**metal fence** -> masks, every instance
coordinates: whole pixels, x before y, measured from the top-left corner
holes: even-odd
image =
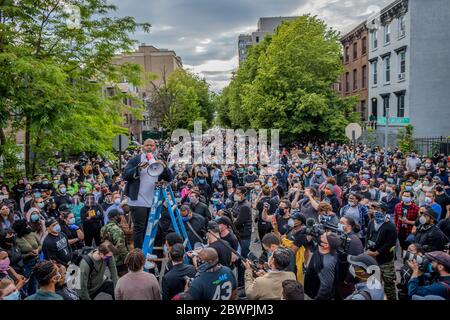
[[[414,139],[415,147],[419,154],[426,155],[430,156],[436,153],[442,153],[446,155],[450,154],[450,137],[419,137]]]

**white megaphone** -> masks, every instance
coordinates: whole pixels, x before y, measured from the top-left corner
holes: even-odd
[[[164,171],[164,167],[161,163],[157,162],[153,162],[155,163],[150,164],[147,170],[148,174],[153,177],[157,177]]]

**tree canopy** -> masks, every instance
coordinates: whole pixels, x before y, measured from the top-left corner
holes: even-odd
[[[355,103],[354,99],[342,99],[333,91],[333,85],[343,70],[341,62],[341,49],[338,33],[328,27],[322,20],[307,14],[295,20],[281,24],[275,34],[266,38],[259,44],[249,48],[248,57],[234,75],[229,86],[224,89],[218,101],[218,118],[222,125],[238,128],[277,128],[286,141],[308,137],[320,137],[324,139],[340,140],[344,138],[344,129],[347,124],[357,119],[352,109]]]

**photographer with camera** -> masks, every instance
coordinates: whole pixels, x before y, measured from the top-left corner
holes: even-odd
[[[397,239],[397,233],[395,227],[389,218],[387,205],[383,202],[372,202],[369,209],[374,218],[370,223],[368,229],[366,243],[366,254],[375,258],[380,268],[382,279],[384,283],[385,292],[387,296],[388,300],[396,300],[396,285],[395,287],[396,276],[394,266],[394,250]]]
[[[424,252],[439,251],[443,251],[445,245],[448,241],[445,235],[438,227],[435,223],[436,219],[436,213],[431,206],[425,208],[421,208],[422,214],[419,219],[420,224],[416,230],[414,241],[419,244],[423,247]]]
[[[248,260],[243,262],[245,266],[245,292],[248,300],[279,300],[282,298],[283,288],[283,281],[288,280],[296,280],[294,272],[288,271],[284,271],[290,266],[292,253],[287,249],[281,248],[275,249],[270,257],[268,262],[270,270],[268,273],[262,270],[257,273],[258,277],[255,279],[253,275],[252,262]],[[265,237],[271,236],[268,233]]]
[[[188,253],[193,260],[200,260],[198,265],[198,275],[190,284],[188,292],[192,300],[235,300],[237,295],[236,292],[236,279],[229,268],[220,264],[217,252],[214,248],[205,248],[196,254],[192,254]]]
[[[183,263],[184,253],[184,247],[182,243],[175,243],[171,248],[168,253],[170,261],[171,261],[172,267],[163,277],[161,286],[162,296],[162,300],[170,300],[177,294],[184,291],[185,287],[185,282],[195,277],[197,271],[194,266],[187,264]]]
[[[344,299],[350,294],[354,291],[354,277],[349,273],[349,269],[350,265],[347,259],[349,255],[354,256],[358,256],[364,252],[364,247],[357,234],[360,230],[360,226],[356,223],[354,219],[348,216],[346,217],[341,217],[338,224],[338,230],[345,233],[348,238],[348,243],[346,247],[342,252],[338,252],[339,264],[338,279],[337,290],[338,296],[342,299]]]
[[[413,271],[408,264],[409,261],[415,261],[418,263],[420,270],[424,272],[428,270],[428,258],[425,257],[422,247],[418,243],[414,243],[409,245],[406,251],[403,251],[402,258],[403,256],[403,266],[399,269],[400,277],[400,283],[397,284],[397,287],[399,300],[409,300],[410,298],[408,294],[408,283],[411,278]]]
[[[313,255],[306,271],[304,283],[305,292],[312,300],[331,300],[335,296],[336,274],[338,261],[336,251],[341,246],[341,241],[336,233],[326,232],[320,235],[317,240],[318,244],[313,251]],[[312,236],[308,235],[309,240]]]
[[[412,298],[414,295],[422,297],[433,295],[434,296],[438,296],[448,300],[450,299],[450,255],[441,251],[435,251],[433,252],[425,253],[425,255],[431,262],[428,266],[430,273],[434,278],[430,284],[426,284],[425,281],[428,276],[423,274],[423,273],[420,269],[419,264],[414,260],[408,262],[408,264],[413,271],[412,276],[408,284],[408,293]]]

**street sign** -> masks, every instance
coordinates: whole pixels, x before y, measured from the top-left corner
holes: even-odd
[[[390,117],[389,118],[389,125],[398,125],[409,124],[410,122],[410,118],[409,118]],[[378,117],[378,122],[377,120],[378,125],[386,125],[386,117]]]
[[[112,144],[114,149],[119,152],[124,152],[129,146],[129,139],[126,135],[122,134],[119,134],[113,139]]]
[[[350,123],[345,129],[345,133],[348,138],[353,141],[354,141],[360,137],[362,133],[362,129],[360,125],[357,123]]]

